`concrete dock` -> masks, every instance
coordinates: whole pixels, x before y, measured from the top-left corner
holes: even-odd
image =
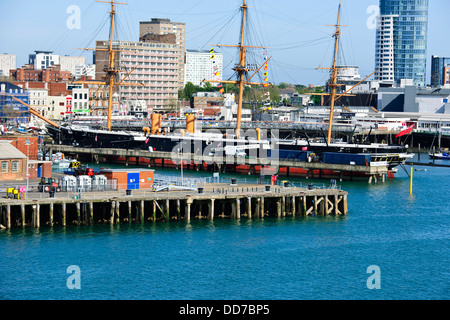
[[[156,166],[157,160],[164,168],[164,163],[170,162],[177,163],[186,163],[188,168],[199,168],[208,167],[213,171],[226,172],[228,166],[235,169],[239,166],[246,166],[248,169],[248,174],[256,174],[256,168],[265,166],[278,168],[288,176],[296,170],[301,171],[306,178],[327,179],[332,177],[336,177],[341,181],[347,176],[351,181],[354,176],[361,176],[368,177],[369,183],[379,180],[384,182],[384,178],[389,172],[388,164],[366,165],[353,165],[333,164],[317,162],[304,162],[295,160],[284,159],[256,158],[241,158],[186,154],[181,156],[170,152],[161,152],[157,151],[151,152],[142,150],[99,148],[94,148],[90,149],[72,146],[60,145],[62,146],[47,146],[50,154],[59,151],[64,153],[71,157],[78,157],[90,161],[99,163],[106,160],[109,164],[111,159],[120,157],[125,160],[125,165],[129,165],[130,159],[134,159],[134,164],[141,165],[145,162],[150,166]]]

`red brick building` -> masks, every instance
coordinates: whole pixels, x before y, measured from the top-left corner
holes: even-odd
[[[28,161],[28,169],[29,179],[37,179],[42,177],[51,178],[52,176],[52,162],[50,161],[38,161],[30,160],[32,161]]]
[[[21,136],[16,136],[2,135],[0,138],[0,143],[2,140],[6,140],[10,141],[10,144],[16,148],[22,153],[26,156],[28,153],[29,160],[38,160],[38,146],[39,140],[37,136],[31,136],[27,135]]]
[[[26,180],[26,172],[27,160],[26,156],[11,144],[10,141],[0,141],[0,181],[21,181]]]
[[[67,83],[63,82],[53,82],[31,81],[14,81],[13,84],[20,87],[24,89],[48,89],[48,96],[67,96],[72,94],[72,91],[67,89]]]
[[[68,82],[71,78],[70,71],[61,71],[59,65],[55,65],[43,70],[35,70],[33,65],[27,63],[24,67],[12,70],[10,70],[10,77],[12,77],[17,81],[28,81],[51,82]]]
[[[220,112],[224,104],[224,99],[222,95],[218,92],[199,92],[193,96],[192,101],[192,107],[199,110],[199,116],[217,116]]]

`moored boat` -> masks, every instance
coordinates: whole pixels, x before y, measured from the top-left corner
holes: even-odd
[[[431,159],[444,160],[450,160],[450,154],[449,152],[445,152],[431,153],[430,151],[429,156]]]

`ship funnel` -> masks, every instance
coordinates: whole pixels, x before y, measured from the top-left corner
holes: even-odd
[[[161,114],[157,114],[153,113],[151,116],[151,134],[157,134],[159,131],[161,127]]]
[[[186,132],[193,133],[195,133],[196,123],[196,116],[194,115],[186,115]]]

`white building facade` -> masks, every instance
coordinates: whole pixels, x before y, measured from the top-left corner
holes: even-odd
[[[380,15],[377,22],[375,57],[375,69],[378,70],[374,78],[379,81],[385,83],[394,83],[395,79],[394,69],[395,71],[394,56],[394,27],[399,15]]]
[[[48,100],[47,104],[48,114],[47,118],[51,119],[52,120],[64,120],[66,111],[66,105],[67,97],[63,95],[59,96],[48,96]]]
[[[95,65],[76,65],[75,68],[75,73],[73,74],[76,79],[80,79],[82,76],[91,77],[93,80],[95,77]]]
[[[33,64],[35,70],[42,70],[54,65],[59,65],[60,63],[60,56],[55,54],[54,55],[52,51],[35,51],[35,53],[29,55],[29,64]]]
[[[68,71],[74,76],[76,72],[77,68],[77,66],[84,66],[86,63],[86,59],[85,57],[67,56],[60,56],[60,63],[61,71]]]
[[[10,54],[0,54],[0,76],[5,76],[9,77],[10,70],[15,69],[16,69],[16,55]]]
[[[29,92],[30,98],[30,105],[33,109],[37,111],[43,116],[47,118],[49,116],[48,103],[48,89],[44,88],[26,88]],[[32,117],[35,122],[41,122],[42,120],[38,118],[33,115]]]
[[[72,91],[72,110],[74,115],[81,115],[81,116],[90,114],[89,95],[89,89],[87,88],[73,88]]]
[[[197,86],[201,86],[203,80],[222,80],[223,70],[223,53],[214,52],[215,59],[211,59],[211,54],[209,51],[191,50],[186,50],[186,55],[185,74],[184,85],[189,82],[190,82]],[[217,86],[219,83],[211,83],[212,86]],[[220,73],[216,76],[216,72]]]

